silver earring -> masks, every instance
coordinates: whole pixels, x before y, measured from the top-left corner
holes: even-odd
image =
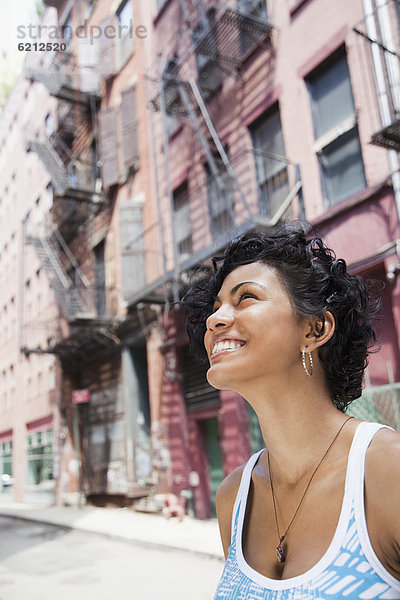
[[[313,364],[312,356],[311,352],[308,352],[309,357],[310,369],[311,370],[308,370],[306,362],[306,347],[304,347],[302,351],[302,361],[303,367],[307,375],[307,376],[311,377],[314,369]]]

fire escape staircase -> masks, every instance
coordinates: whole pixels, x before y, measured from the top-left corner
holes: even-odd
[[[59,154],[54,147],[55,144],[62,145],[62,141],[57,138],[56,134],[52,134],[53,144],[47,139],[38,139],[27,143],[27,150],[36,152],[39,158],[48,172],[51,178],[54,191],[57,197],[67,197],[77,201],[82,201],[97,204],[101,203],[103,199],[102,194],[98,193],[90,187],[83,185],[73,171],[74,162],[79,164],[79,161],[73,158],[72,154],[70,154],[70,163],[66,166],[62,161]]]
[[[60,309],[63,316],[70,320],[80,317],[90,318],[94,316],[93,309],[90,302],[91,299],[90,294],[91,290],[87,279],[82,273],[76,260],[58,231],[54,230],[53,235],[47,238],[28,235],[26,237],[26,242],[34,248],[36,253],[43,268],[47,274],[51,283]],[[67,255],[69,262],[74,269],[75,277],[75,282],[71,279],[61,262],[59,256],[62,249]]]
[[[220,10],[211,9],[207,14],[201,0],[198,1],[194,12],[193,5],[184,0],[180,0],[181,7],[185,22],[189,30],[197,65],[197,79],[186,75],[185,60],[172,60],[167,64],[165,55],[162,61],[160,72],[160,91],[158,104],[163,115],[164,131],[166,130],[166,115],[175,115],[190,121],[203,149],[209,169],[234,226],[237,226],[236,217],[229,197],[232,189],[236,189],[247,214],[251,218],[251,210],[205,103],[222,85],[225,76],[236,75],[246,57],[257,47],[267,43],[269,47],[273,26],[264,19],[226,7]],[[168,142],[164,135],[164,152],[168,154]]]
[[[57,112],[57,130],[44,138],[28,139],[26,146],[28,151],[36,152],[51,178],[55,201],[53,212],[54,221],[66,238],[72,238],[77,229],[89,215],[104,204],[104,195],[101,190],[101,180],[95,175],[96,167],[93,163],[94,157],[76,157],[72,151],[73,141],[88,127],[88,123],[93,122],[96,109],[96,103],[99,99],[96,78],[87,78],[78,84],[77,76],[80,68],[73,54],[67,51],[56,53],[49,68],[27,68],[25,74],[27,78],[44,84],[49,92],[58,99]]]
[[[179,273],[191,269],[208,258],[213,251],[222,249],[234,229],[238,233],[244,232],[258,223],[272,225],[278,222],[290,207],[295,197],[299,196],[301,216],[305,218],[302,197],[302,185],[299,170],[296,166],[296,179],[287,196],[275,213],[269,217],[264,217],[254,213],[249,204],[230,159],[222,143],[207,106],[210,99],[221,87],[227,76],[237,77],[244,63],[258,46],[273,52],[271,41],[273,27],[264,16],[259,16],[253,11],[242,11],[229,7],[218,8],[206,14],[201,0],[197,0],[196,8],[187,0],[180,0],[182,12],[191,37],[192,49],[196,57],[197,77],[190,76],[187,67],[187,54],[180,59],[176,57],[167,61],[167,49],[160,64],[158,97],[154,102],[155,107],[161,112],[163,124],[163,146],[167,165],[169,160],[169,148],[167,118],[172,116],[189,122],[196,133],[203,150],[211,176],[218,188],[219,202],[221,198],[231,216],[232,227],[225,234],[215,238],[211,247],[204,248],[193,255],[179,265],[175,255],[175,267],[173,287],[176,298]],[[242,204],[242,218],[240,224],[231,201],[234,192]],[[167,180],[170,198],[172,196],[172,189]],[[248,216],[243,222],[243,214]],[[251,7],[255,3],[250,1]]]
[[[48,90],[51,95],[59,99],[72,103],[79,103],[83,105],[89,105],[92,100],[99,101],[100,97],[99,85],[96,78],[93,78],[92,84],[85,89],[82,89],[82,85],[77,85],[76,74],[79,68],[74,55],[70,51],[60,52],[56,53],[48,69],[33,67],[26,68],[25,76],[29,79],[43,84]]]

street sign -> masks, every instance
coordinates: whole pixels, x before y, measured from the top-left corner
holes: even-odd
[[[79,389],[77,390],[73,390],[72,395],[72,403],[74,404],[78,404],[85,403],[89,402],[90,396],[89,390],[87,389]]]

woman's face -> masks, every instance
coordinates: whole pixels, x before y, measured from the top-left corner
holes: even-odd
[[[289,296],[274,268],[259,262],[237,267],[225,279],[214,304],[214,311],[207,320],[204,342],[210,363],[207,378],[210,384],[218,389],[232,389],[243,395],[258,381],[280,381],[282,376],[289,377],[293,369],[298,369],[301,360],[300,355],[306,322],[294,313]]]

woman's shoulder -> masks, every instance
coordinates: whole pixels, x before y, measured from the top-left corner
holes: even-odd
[[[237,495],[244,471],[247,466],[251,470],[261,453],[261,450],[252,455],[247,462],[234,469],[222,482],[219,487],[217,493],[217,504],[223,505],[228,504],[228,507],[233,506]]]
[[[226,559],[227,558],[231,537],[231,528],[232,516],[236,498],[240,485],[243,473],[247,463],[245,463],[234,470],[224,479],[217,490],[216,499],[216,507],[221,539]]]
[[[396,472],[400,474],[400,432],[383,426],[374,437],[367,454],[367,458],[371,471],[378,476],[385,472]]]
[[[375,435],[366,455],[366,464],[365,481],[367,501],[367,508],[373,509],[380,519],[383,527],[389,530],[400,545],[400,521],[398,514],[400,503],[400,433],[391,429],[383,428]]]
[[[235,469],[228,475],[224,479],[221,483],[218,488],[216,497],[217,509],[221,510],[227,507],[231,507],[233,511],[233,506],[235,501],[240,484],[244,469],[245,469],[246,463],[241,465]]]

